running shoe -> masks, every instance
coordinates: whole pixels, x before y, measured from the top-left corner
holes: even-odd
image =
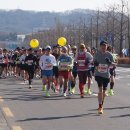
[[[83,98],[84,98],[84,94],[81,94],[80,97]]]
[[[98,109],[98,114],[103,114],[103,109],[104,108],[100,107]]]
[[[50,97],[50,95],[47,90],[45,94],[46,97]]]
[[[109,96],[109,94],[108,89],[105,93],[105,96]]]
[[[71,89],[72,94],[76,93],[75,92],[75,87]]]
[[[113,89],[110,89],[109,91],[109,95],[112,96],[114,95],[114,93]]]
[[[65,92],[63,95],[65,98],[67,96]]]
[[[84,93],[86,94],[87,93],[87,89],[85,87],[84,89]]]
[[[29,89],[33,88],[32,87],[32,85],[29,85]]]
[[[87,89],[87,94],[91,95],[92,94],[91,89]]]

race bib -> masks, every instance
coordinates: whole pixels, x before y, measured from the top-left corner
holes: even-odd
[[[98,68],[98,72],[103,73],[109,72],[108,71],[108,65],[106,64],[99,64]]]
[[[108,67],[111,69],[115,68],[111,65]]]
[[[78,60],[78,65],[81,66],[85,66],[85,60]]]
[[[67,62],[62,62],[64,63],[60,63],[60,70],[68,70],[68,67],[69,63]]]
[[[28,65],[32,65],[33,64],[33,60],[28,60],[27,63]]]
[[[46,69],[52,69],[53,67],[54,66],[50,63],[46,63],[46,65],[45,63]]]

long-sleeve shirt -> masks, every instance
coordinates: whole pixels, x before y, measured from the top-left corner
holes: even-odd
[[[59,71],[68,71],[72,70],[73,64],[72,58],[68,55],[64,55],[64,54],[60,56],[59,55],[58,61],[57,59]]]
[[[51,54],[49,55],[44,55],[40,57],[40,59],[39,64],[41,69],[44,70],[52,70],[54,65],[55,67],[56,65],[56,61],[55,57]]]

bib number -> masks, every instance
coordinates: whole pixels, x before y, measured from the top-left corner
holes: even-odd
[[[103,73],[109,72],[108,71],[108,65],[104,64],[99,64],[98,68],[98,72]]]

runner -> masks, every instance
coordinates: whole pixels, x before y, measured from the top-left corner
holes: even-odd
[[[33,55],[32,50],[32,48],[29,48],[28,51],[28,56],[26,56],[25,61],[27,67],[25,68],[27,68],[27,72],[29,77],[28,76],[29,85],[29,89],[33,88],[32,87],[32,80],[34,76],[35,68],[35,66],[37,58]]]
[[[77,65],[74,61],[72,72],[73,77],[73,81],[71,83],[71,91],[73,95],[75,92],[75,88],[77,75]],[[74,58],[73,56],[74,60],[77,52],[77,47],[75,46],[72,47],[72,51]]]
[[[13,71],[12,69],[11,62],[13,54],[13,50],[9,50],[8,55],[8,72],[9,76],[11,76]]]
[[[39,64],[42,71],[42,77],[43,87],[47,86],[46,89],[46,97],[49,97],[50,96],[49,92],[50,88],[51,87],[53,86],[53,66],[57,65],[56,64],[56,59],[55,58],[51,53],[51,48],[52,47],[48,46],[44,49],[46,50],[45,55],[42,55],[40,58]]]
[[[55,90],[58,91],[59,91],[59,81],[58,68],[57,63],[54,67],[53,65],[53,81],[56,87]],[[60,54],[60,52],[58,46],[54,46],[53,49],[52,55],[55,56],[56,60],[59,58]]]
[[[90,53],[86,51],[86,48],[84,44],[82,43],[81,43],[79,48],[79,52],[77,54],[75,58],[75,62],[77,63],[77,69],[79,80],[79,84],[80,94],[81,98],[84,98],[84,87],[86,83],[87,78],[89,75],[88,69],[89,71],[89,65],[88,67],[89,63],[91,63],[93,61],[93,57]]]
[[[73,68],[72,66],[72,70],[70,70],[70,74],[69,78],[68,87],[69,97],[73,94],[75,93],[75,84],[74,77],[72,73],[73,69]],[[72,53],[72,48],[69,44],[67,47],[68,47],[68,54],[72,59],[73,66],[74,66],[74,58],[75,56],[73,52]],[[75,53],[76,53],[76,52],[75,51]]]
[[[113,96],[114,94],[114,90],[113,90],[115,82],[116,71],[115,73],[116,66],[113,66],[113,65],[109,67],[110,69],[110,88],[107,92],[108,95]],[[115,65],[117,62],[117,58],[116,54],[112,53],[113,51],[111,50],[113,50],[112,46],[109,45],[107,48],[108,51],[112,54]]]
[[[93,62],[92,62],[88,64],[88,71],[87,84],[87,88],[84,88],[84,93],[88,94],[89,95],[93,94],[92,93],[91,89],[92,77],[93,66]],[[89,47],[87,47],[86,51],[90,53],[91,53],[91,48]]]
[[[59,76],[60,87],[59,92],[62,93],[62,86],[64,86],[63,91],[63,96],[66,97],[67,93],[66,95],[68,87],[68,83],[71,71],[72,71],[72,65],[73,67],[72,59],[68,54],[68,50],[66,46],[65,46],[63,47],[62,48],[62,54],[59,56],[58,61]]]
[[[26,66],[25,61],[26,55],[27,57],[27,53],[26,49],[22,49],[22,53],[19,59],[20,63],[20,70],[21,76],[22,76],[25,83],[26,83],[27,79]]]
[[[39,78],[41,77],[41,73],[39,63],[40,58],[42,55],[42,48],[37,49],[39,50],[35,50],[35,55],[37,58],[36,64],[35,67],[35,74],[36,78],[40,79]]]
[[[99,114],[103,114],[103,105],[105,97],[105,93],[107,89],[108,84],[110,80],[110,78],[109,69],[110,65],[114,65],[113,62],[113,58],[111,54],[111,52],[110,54],[107,50],[107,43],[106,41],[102,41],[101,43],[100,41],[100,50],[96,52],[95,56],[94,57],[94,63],[96,68],[95,69],[95,79],[97,82],[99,90],[98,95],[98,99],[99,105],[98,112]]]

